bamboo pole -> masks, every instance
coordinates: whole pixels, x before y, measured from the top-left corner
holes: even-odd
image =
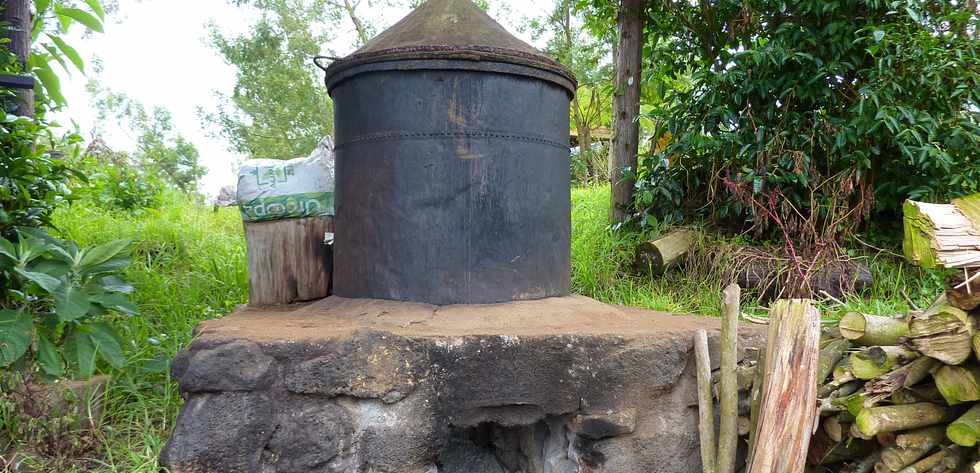
[[[711,383],[711,371],[708,344],[707,332],[703,329],[696,331],[694,341],[698,391],[699,423],[700,445],[703,473],[715,473],[716,469],[713,406]]]
[[[812,301],[796,299],[775,301],[770,311],[769,327],[765,373],[766,380],[762,389],[762,400],[760,405],[756,441],[752,449],[752,462],[747,471],[751,473],[803,473],[805,466],[805,458],[817,413],[816,404],[817,372],[819,361],[820,315]]]
[[[719,386],[719,402],[721,414],[718,439],[718,448],[716,473],[733,473],[735,469],[738,437],[737,425],[738,411],[738,396],[736,366],[737,362],[737,339],[738,319],[740,312],[740,287],[735,284],[730,284],[723,291],[720,361],[721,376]]]

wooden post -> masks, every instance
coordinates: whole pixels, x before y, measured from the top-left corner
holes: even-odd
[[[639,114],[641,69],[643,42],[643,14],[644,0],[621,0],[617,20],[619,36],[616,63],[616,89],[614,99],[614,109],[617,113],[613,118],[614,135],[610,160],[610,175],[612,190],[612,203],[611,214],[613,223],[625,221],[627,207],[632,204],[633,197],[634,179],[625,178],[623,172],[626,167],[636,172],[639,136],[639,125],[636,120]]]
[[[747,471],[751,473],[803,473],[806,456],[817,412],[816,377],[819,361],[820,315],[810,300],[795,299],[775,301],[770,311],[765,375],[755,443],[751,454],[752,462]]]
[[[704,473],[716,473],[715,468],[716,456],[714,434],[714,423],[710,359],[709,355],[707,333],[703,329],[696,332],[694,340],[696,368],[698,387],[699,426],[700,448],[702,463],[702,469]]]
[[[246,239],[248,249],[249,301],[251,305],[277,305],[322,298],[329,295],[332,270],[332,255],[330,246],[324,242],[325,234],[333,231],[333,217],[327,216],[312,217],[245,223]]]
[[[723,290],[722,313],[722,322],[720,340],[720,369],[721,373],[719,387],[720,423],[718,441],[717,466],[715,470],[718,473],[734,473],[735,467],[738,437],[737,433],[738,401],[737,379],[736,375],[737,355],[737,329],[740,310],[740,287],[735,284],[731,284]]]
[[[23,69],[27,73],[27,63],[30,52],[32,24],[30,7],[32,0],[0,0],[0,8],[3,8],[2,19],[9,24],[8,37],[10,41],[7,46],[15,56]],[[18,101],[15,113],[20,116],[35,117],[34,94],[33,89],[18,90]]]

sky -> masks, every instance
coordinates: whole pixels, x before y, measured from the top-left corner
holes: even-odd
[[[235,184],[234,165],[244,158],[229,150],[227,143],[202,124],[197,112],[198,108],[213,110],[217,105],[216,92],[231,93],[235,82],[235,71],[207,44],[207,26],[211,21],[227,33],[245,33],[254,20],[256,12],[234,6],[227,0],[119,0],[119,10],[107,17],[104,34],[83,35],[73,29],[71,42],[89,62],[97,57],[101,64],[101,71],[96,77],[88,67],[89,77],[74,71],[62,81],[62,87],[69,104],[66,110],[55,115],[55,119],[65,125],[76,124],[87,141],[96,125],[96,115],[84,86],[89,79],[96,79],[111,91],[124,93],[149,108],[162,105],[172,113],[175,128],[199,149],[202,164],[208,168],[208,174],[202,179],[201,190],[205,195],[214,196],[222,186]],[[541,16],[551,7],[551,1],[494,0],[490,13],[513,34],[530,43],[532,38],[517,28],[523,19]],[[103,137],[112,149],[126,151],[133,149],[135,135],[114,123],[102,123]],[[384,29],[411,11],[406,8],[365,9],[364,16]],[[346,24],[333,42],[324,46],[324,52],[331,50],[342,56],[353,51],[354,29]]]

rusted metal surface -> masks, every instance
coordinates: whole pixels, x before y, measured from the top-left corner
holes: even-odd
[[[569,290],[570,254],[569,125],[568,108],[575,81],[568,71],[510,35],[485,14],[466,0],[431,0],[350,57],[336,61],[327,69],[326,78],[334,102],[336,149],[336,193],[334,294],[345,297],[407,300],[437,304],[490,303],[564,295]]]

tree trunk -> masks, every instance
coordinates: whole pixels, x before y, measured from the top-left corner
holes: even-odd
[[[245,223],[249,280],[249,302],[253,305],[277,305],[322,298],[329,295],[332,269],[331,249],[324,241],[325,233],[333,231],[333,217],[321,216],[270,221]]]
[[[6,0],[0,2],[0,8],[3,8],[3,20],[9,24],[8,37],[10,41],[7,48],[15,55],[24,72],[27,73],[27,62],[30,55],[32,22],[30,8],[32,0]],[[19,116],[35,117],[34,95],[33,90],[18,90],[18,101],[15,112]]]
[[[627,215],[627,210],[633,200],[634,179],[625,176],[623,171],[627,168],[636,173],[639,136],[639,126],[637,119],[639,112],[642,50],[643,46],[643,12],[644,0],[621,0],[617,21],[619,37],[616,65],[616,90],[614,99],[616,115],[612,118],[615,123],[611,162],[610,176],[612,188],[612,203],[611,214],[613,223],[623,222]]]
[[[752,450],[752,462],[747,471],[751,473],[800,473],[804,471],[806,453],[817,413],[816,404],[817,372],[819,360],[820,314],[810,300],[782,300],[774,303],[770,312],[764,383],[755,443]]]

